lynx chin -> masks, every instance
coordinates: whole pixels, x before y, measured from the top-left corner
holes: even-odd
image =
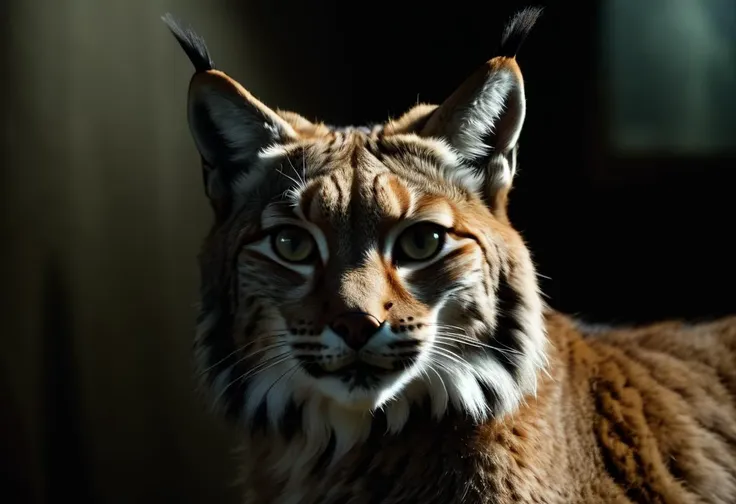
[[[526,114],[524,83],[515,55],[541,12],[529,7],[510,19],[494,57],[478,68],[440,105],[421,104],[384,124],[337,128],[266,106],[226,73],[216,69],[202,38],[167,15],[163,18],[195,67],[188,94],[188,123],[201,159],[204,190],[213,210],[213,224],[200,253],[201,287],[195,356],[207,402],[241,428],[241,501],[246,504],[659,503],[736,503],[736,317],[692,325],[673,321],[644,327],[590,330],[544,304],[529,251],[507,216],[507,201],[517,169],[517,147]]]

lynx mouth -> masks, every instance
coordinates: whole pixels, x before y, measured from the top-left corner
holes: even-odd
[[[373,389],[377,387],[385,376],[392,373],[392,371],[360,361],[356,361],[331,373],[332,375],[337,377],[351,389]]]
[[[355,359],[344,365],[337,367],[331,365],[329,369],[313,361],[307,360],[302,360],[302,365],[307,372],[316,378],[333,377],[337,378],[344,383],[363,388],[372,388],[384,377],[395,372],[394,370],[370,364],[364,361]]]

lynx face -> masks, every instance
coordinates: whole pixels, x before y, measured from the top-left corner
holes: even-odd
[[[196,348],[202,374],[218,405],[253,429],[261,428],[289,437],[298,431],[323,443],[333,435],[344,450],[366,436],[373,415],[385,414],[391,431],[402,429],[413,405],[429,406],[425,413],[436,418],[455,410],[479,421],[511,411],[536,385],[536,378],[545,361],[545,335],[533,264],[521,239],[506,217],[506,201],[516,167],[516,145],[526,113],[522,76],[509,48],[475,72],[441,107],[419,105],[395,121],[373,127],[337,129],[308,121],[297,114],[269,109],[224,73],[214,69],[201,39],[173,25],[173,29],[197,69],[190,86],[189,117],[192,134],[202,156],[206,191],[215,212],[215,223],[202,251],[202,306]],[[517,39],[531,21],[521,18],[506,38]]]
[[[399,394],[413,381],[424,382],[439,415],[452,399],[475,416],[487,415],[486,409],[518,401],[516,382],[519,347],[511,341],[494,345],[489,337],[496,324],[496,292],[503,261],[508,261],[508,252],[499,251],[494,238],[503,246],[503,230],[471,189],[478,184],[469,172],[455,184],[443,179],[442,171],[466,171],[455,154],[440,143],[411,137],[380,138],[354,132],[330,134],[332,140],[310,143],[271,159],[280,166],[270,169],[269,177],[285,176],[294,165],[287,191],[261,207],[256,233],[245,236],[237,258],[240,327],[233,333],[237,345],[249,348],[263,370],[253,376],[252,382],[270,388],[268,404],[293,395],[321,395],[347,408],[374,411]],[[417,156],[404,155],[403,151],[417,150]]]

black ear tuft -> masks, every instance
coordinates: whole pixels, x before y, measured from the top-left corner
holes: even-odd
[[[202,72],[214,69],[214,65],[204,40],[190,28],[183,28],[179,22],[169,13],[161,17],[169,28],[192,63],[196,72]]]
[[[495,56],[507,57],[511,58],[515,57],[528,34],[540,16],[543,10],[543,7],[526,7],[514,15],[507,24],[504,31],[500,46]]]

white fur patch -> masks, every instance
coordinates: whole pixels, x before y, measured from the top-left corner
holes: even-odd
[[[525,96],[522,82],[509,70],[502,69],[494,72],[477,92],[471,102],[456,111],[448,128],[448,138],[451,145],[463,158],[470,160],[487,157],[493,153],[487,169],[490,173],[486,183],[492,190],[510,185],[514,175],[516,163],[515,149],[522,129],[526,112]],[[497,136],[504,139],[502,143],[488,144],[488,135],[498,128],[499,121],[506,109],[509,100],[513,100],[518,116],[515,123],[506,126],[511,129],[504,131],[496,131]],[[466,177],[470,177],[471,182],[476,182],[473,171],[460,171]]]
[[[477,193],[482,188],[484,181],[484,174],[471,165],[466,162],[462,155],[449,143],[445,139],[435,138],[426,138],[422,140],[431,146],[433,150],[443,161],[440,170],[443,177],[449,182],[465,188],[470,191]]]
[[[246,394],[243,415],[245,422],[250,422],[265,399],[267,406],[267,421],[274,429],[279,427],[291,399],[302,406],[302,432],[289,442],[271,452],[268,462],[278,477],[286,477],[282,502],[290,502],[302,495],[309,471],[334,436],[335,449],[330,464],[334,464],[354,447],[365,441],[370,433],[374,410],[384,410],[387,421],[387,433],[399,433],[406,425],[412,403],[430,398],[433,417],[442,418],[450,404],[468,414],[477,422],[486,421],[493,414],[502,415],[513,411],[523,399],[524,394],[534,391],[537,370],[544,365],[544,347],[545,335],[540,319],[532,310],[526,314],[519,314],[527,343],[521,371],[522,383],[517,383],[500,363],[491,356],[470,352],[463,355],[436,350],[445,348],[434,342],[431,350],[422,352],[416,364],[390,383],[386,383],[378,393],[366,394],[351,401],[348,389],[338,380],[316,380],[301,369],[292,355],[278,357],[283,350],[273,349],[263,354],[263,358],[274,358],[272,365],[249,371],[250,379]],[[322,353],[337,358],[347,350],[344,341],[326,328],[319,341],[328,348]],[[375,351],[399,337],[388,331],[380,333],[368,348]],[[495,411],[491,411],[479,383],[493,391],[498,401]],[[215,381],[214,389],[222,391],[229,374],[225,369]],[[285,326],[274,316],[270,316],[268,328]],[[213,327],[212,319],[206,317],[201,328]],[[435,329],[428,329],[427,339],[433,342]],[[286,334],[285,340],[297,340],[300,336]],[[441,310],[436,315],[441,320],[446,315]],[[434,327],[434,319],[427,327]]]
[[[467,413],[477,422],[483,422],[493,414],[504,414],[510,412],[519,404],[525,392],[502,365],[494,358],[488,355],[471,354],[463,356],[450,352],[436,344],[427,352],[423,352],[415,365],[390,383],[386,383],[378,393],[365,392],[352,396],[346,385],[336,379],[315,379],[297,368],[290,377],[279,379],[296,362],[291,358],[259,375],[249,388],[245,416],[250,420],[265,397],[268,405],[268,421],[276,428],[291,398],[304,405],[302,422],[304,433],[297,456],[290,450],[285,451],[274,463],[275,469],[281,474],[299,472],[317,458],[328,443],[331,435],[335,436],[336,447],[332,462],[336,462],[353,447],[366,439],[370,431],[373,410],[382,409],[386,414],[389,433],[399,433],[408,420],[411,404],[430,396],[433,414],[437,417],[444,415],[449,404]],[[343,341],[326,328],[320,341],[329,347],[321,354],[338,358],[345,350]],[[493,390],[498,400],[495,411],[491,411],[479,383]],[[387,333],[380,336],[386,342],[393,340]],[[272,385],[275,380],[280,380],[276,386]],[[287,339],[299,337],[287,335]]]
[[[464,156],[468,158],[486,157],[492,146],[487,145],[485,138],[495,127],[505,108],[505,102],[514,88],[517,84],[516,78],[510,71],[495,71],[488,79],[477,93],[472,101],[455,114],[451,128],[452,134],[449,142]],[[518,131],[511,134],[514,141],[519,137],[521,126],[520,122]]]

